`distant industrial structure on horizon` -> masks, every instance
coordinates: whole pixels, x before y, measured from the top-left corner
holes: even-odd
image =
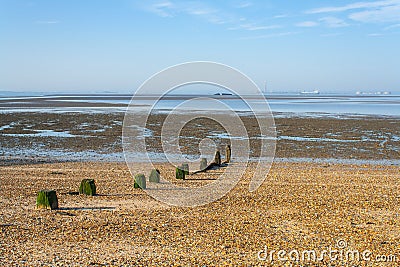
[[[389,91],[384,91],[370,92],[366,92],[358,91],[357,90],[356,95],[389,95],[392,93]]]

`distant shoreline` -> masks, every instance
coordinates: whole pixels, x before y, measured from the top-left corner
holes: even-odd
[[[138,96],[132,104],[130,95],[70,95],[59,96],[55,95],[53,96],[13,97],[0,98],[0,113],[27,112],[61,113],[70,112],[80,112],[84,113],[93,112],[100,112],[104,113],[117,112],[125,112],[130,103],[129,109],[135,109],[139,112],[149,110],[155,102],[157,105],[153,109],[161,112],[165,112],[175,108],[187,100],[191,100],[193,104],[190,111],[202,110],[206,112],[210,112],[219,111],[221,107],[205,100],[204,97],[210,98],[221,102],[242,115],[246,115],[246,112],[252,112],[248,105],[239,98],[235,96],[225,95],[172,95],[164,97],[160,99],[156,96]],[[275,95],[271,96],[267,96],[267,101],[272,112],[275,116],[300,117],[310,116],[321,117],[400,117],[400,96],[392,95],[365,95],[360,96],[350,95]],[[246,99],[253,105],[260,106],[264,100],[259,97],[247,96]],[[197,97],[197,100],[193,102],[193,97]]]

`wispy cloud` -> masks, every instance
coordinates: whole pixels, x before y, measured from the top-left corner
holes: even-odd
[[[384,28],[384,30],[388,30],[396,28],[400,28],[400,24],[395,24],[388,26]]]
[[[379,8],[389,6],[396,6],[400,4],[400,0],[380,0],[382,1],[362,2],[358,2],[342,6],[330,7],[325,7],[312,9],[307,11],[306,13],[312,14],[321,13],[340,12],[352,10],[357,9],[364,9]]]
[[[265,25],[249,21],[244,16],[235,14],[234,10],[221,10],[216,8],[205,2],[195,1],[190,2],[167,0],[169,1],[155,2],[145,7],[145,9],[161,17],[165,17],[165,18],[178,16],[179,14],[183,14],[198,17],[212,24],[226,24],[230,25],[229,30],[238,30],[257,31],[281,28],[281,25]],[[240,2],[234,8],[244,8],[253,5],[251,2]]]
[[[326,25],[326,26],[331,28],[346,27],[350,25],[343,20],[339,18],[331,16],[328,17],[324,17],[319,19],[319,21],[320,21]]]
[[[306,11],[307,14],[314,14],[333,13],[348,12],[348,18],[354,21],[366,23],[374,23],[395,22],[400,21],[400,0],[377,0],[379,1],[361,2],[357,2],[341,6],[333,6],[317,8]],[[338,23],[336,25],[342,27],[343,23]],[[331,24],[335,26],[335,23]]]
[[[370,23],[376,22],[380,23],[389,22],[395,22],[400,21],[400,3],[397,5],[386,6],[378,9],[371,10],[367,10],[353,13],[349,15],[349,18],[356,21]]]
[[[216,24],[220,24],[227,23],[230,19],[228,15],[224,15],[224,13],[220,12],[216,9],[209,6],[202,2],[194,2],[172,1],[166,1],[162,2],[156,2],[146,6],[145,7],[146,10],[158,16],[167,18],[170,17],[175,17],[180,14],[185,14],[200,17],[211,23]]]
[[[295,26],[300,27],[314,27],[319,25],[319,23],[312,21],[305,21],[297,23],[296,22]]]
[[[241,24],[237,26],[228,28],[230,30],[245,30],[252,31],[263,30],[267,30],[280,28],[283,26],[277,25],[259,25],[251,23],[244,23],[246,24]]]
[[[174,6],[171,2],[167,1],[163,2],[161,2],[150,4],[152,5],[147,6],[147,10],[161,17],[173,17],[173,12]]]
[[[246,8],[254,5],[253,4],[252,2],[242,2],[234,6],[236,8]]]
[[[292,35],[298,34],[301,32],[282,32],[278,33],[274,33],[262,35],[252,36],[244,37],[238,39],[240,40],[247,40],[262,39],[278,37],[282,37]]]
[[[34,22],[37,24],[57,24],[61,22],[57,20],[40,20],[38,21]]]
[[[204,9],[188,9],[187,12],[188,14],[200,16],[212,14],[216,13],[216,10],[207,8],[202,8]]]
[[[290,16],[287,14],[279,14],[274,16],[272,17],[276,19],[282,18],[286,18]]]

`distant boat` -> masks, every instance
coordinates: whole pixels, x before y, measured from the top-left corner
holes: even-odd
[[[300,94],[320,94],[319,90],[315,90],[313,91],[301,91]]]
[[[230,93],[216,93],[213,95],[233,95]]]

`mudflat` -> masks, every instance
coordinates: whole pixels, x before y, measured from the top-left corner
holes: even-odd
[[[58,162],[63,160],[76,161],[86,160],[123,161],[121,136],[124,113],[71,113],[15,112],[1,114],[0,131],[0,165],[20,163],[47,162]],[[396,117],[379,117],[375,116],[334,118],[329,116],[321,117],[283,117],[278,114],[275,118],[276,130],[276,150],[275,157],[280,158],[331,159],[391,160],[400,160],[400,119]],[[229,141],[223,128],[218,124],[210,120],[200,118],[187,124],[179,134],[182,153],[195,156],[199,154],[198,144],[204,138],[210,138],[222,149]],[[152,114],[148,119],[146,127],[148,131],[146,138],[149,152],[158,153],[163,153],[161,142],[161,126],[166,117],[166,114]],[[254,117],[247,116],[240,117],[247,129],[251,148],[250,156],[256,158],[261,143],[257,129],[257,122]]]

